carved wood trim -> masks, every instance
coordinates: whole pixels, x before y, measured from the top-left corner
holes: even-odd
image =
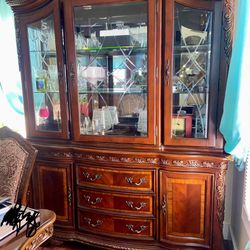
[[[92,154],[88,152],[84,153],[74,152],[66,152],[44,151],[39,151],[39,157],[59,158],[73,159],[84,159],[89,161],[100,162],[128,163],[135,164],[149,164],[163,166],[167,166],[183,168],[205,168],[216,169],[221,168],[221,161],[213,161],[191,160],[187,160],[169,159],[163,158],[160,156],[148,157],[150,156],[134,156],[121,156],[117,155],[97,154]],[[226,164],[226,162],[223,163]]]
[[[106,239],[104,242],[103,238],[99,240],[99,237],[95,237],[94,235],[89,235],[83,234],[76,232],[77,233],[67,232],[67,233],[60,231],[56,230],[54,233],[53,238],[56,239],[61,240],[63,239],[68,240],[69,238],[74,239],[80,242],[91,245],[89,246],[94,246],[98,247],[99,246],[103,248],[104,249],[109,249],[130,250],[141,250],[162,249],[160,246],[158,249],[157,245],[145,244],[142,249],[142,247],[139,242],[138,246],[137,244],[133,242],[133,243],[124,245],[124,242],[119,242]]]
[[[216,198],[217,210],[216,208],[217,213],[217,217],[221,227],[223,226],[224,216],[224,208],[225,190],[225,177],[227,168],[227,164],[224,162],[223,161],[220,165],[220,170],[216,175]]]
[[[7,4],[12,8],[14,12],[19,14],[24,13],[28,11],[34,10],[40,8],[48,3],[52,1],[53,0],[6,0]]]
[[[163,165],[177,167],[195,168],[219,168],[220,166],[220,162],[210,161],[191,160],[181,160],[173,159],[175,160],[164,159],[160,159],[161,164]]]
[[[15,24],[16,40],[17,50],[18,58],[19,68],[20,72],[23,72],[23,55],[21,46],[22,42],[21,36],[20,25],[20,17],[16,15],[15,16]]]
[[[29,0],[6,0],[6,1],[10,6],[23,5],[29,4],[30,3],[35,1]]]
[[[234,0],[224,0],[223,11],[223,21],[224,39],[224,51],[226,58],[227,63],[229,64],[230,62],[231,57],[233,40],[234,26]]]

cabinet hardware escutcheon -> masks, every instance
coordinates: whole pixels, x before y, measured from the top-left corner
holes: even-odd
[[[166,204],[167,206],[166,201],[166,196],[164,193],[163,197],[162,206],[161,205],[163,215],[166,216]]]
[[[72,192],[70,187],[68,187],[68,192],[67,196],[70,207],[71,206],[72,198]]]
[[[133,185],[139,186],[144,183],[146,183],[146,178],[144,177],[139,179],[141,180],[137,183],[133,182],[133,177],[125,177],[126,181],[130,184],[135,184]]]
[[[134,206],[134,202],[132,201],[126,201],[126,203],[128,206],[129,207],[138,211],[138,210],[142,210],[141,209],[146,207],[146,203],[144,202],[140,202],[139,204],[141,205],[137,207],[138,206]]]
[[[75,77],[75,75],[74,64],[71,64],[70,67],[70,79],[72,83],[74,83]]]
[[[92,205],[95,205],[102,202],[103,198],[98,197],[94,200],[96,201],[91,201],[91,197],[89,195],[85,195],[83,196],[84,198],[87,202],[88,203]]]
[[[91,223],[92,219],[90,218],[84,217],[84,221],[90,226],[94,228],[101,225],[103,222],[102,220],[97,220],[95,224]]]
[[[96,174],[92,176],[89,175],[91,174],[87,172],[83,172],[83,176],[87,179],[86,180],[94,182],[95,181],[101,179],[102,175],[100,174]]]
[[[140,230],[138,230],[134,229],[134,225],[131,224],[127,224],[126,226],[130,231],[134,233],[139,234],[146,230],[148,227],[149,226],[142,225],[140,226]]]
[[[167,60],[165,68],[165,83],[169,86],[170,71],[170,64],[169,60]]]

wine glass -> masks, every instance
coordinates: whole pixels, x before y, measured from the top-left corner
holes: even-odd
[[[41,107],[39,110],[39,117],[42,118],[42,123],[45,124],[46,120],[49,116],[49,111],[48,106],[43,106],[45,107]]]

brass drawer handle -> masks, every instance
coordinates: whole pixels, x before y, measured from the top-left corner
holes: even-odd
[[[167,206],[166,200],[166,196],[164,193],[163,198],[162,205],[161,206],[162,212],[165,217],[166,214],[166,204]]]
[[[133,180],[133,177],[125,177],[126,181],[130,184],[137,185],[135,186],[140,186],[141,184],[146,183],[146,178],[144,177],[139,179],[141,180],[137,183],[136,184]]]
[[[148,227],[144,225],[142,225],[140,226],[140,230],[138,230],[134,229],[134,225],[130,224],[128,224],[126,225],[129,230],[134,233],[139,234],[146,230]]]
[[[101,225],[103,222],[102,220],[97,220],[95,224],[91,223],[92,219],[90,218],[84,217],[84,221],[90,226],[94,228]]]
[[[126,203],[128,206],[129,207],[132,209],[134,209],[138,211],[138,210],[142,210],[141,209],[146,207],[146,203],[144,202],[140,202],[140,206],[139,207],[132,205],[134,204],[133,201],[126,201]]]
[[[83,172],[83,176],[84,176],[86,180],[93,182],[97,180],[101,179],[102,175],[100,174],[96,174],[92,176],[91,177],[90,173],[86,172]]]
[[[85,195],[83,196],[84,198],[87,202],[88,203],[92,205],[97,205],[95,204],[101,203],[103,198],[98,197],[94,200],[96,201],[91,201],[90,199],[92,198],[88,195]]]

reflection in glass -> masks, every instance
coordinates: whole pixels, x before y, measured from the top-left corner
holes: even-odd
[[[28,26],[28,32],[29,48],[31,71],[34,106],[36,129],[46,131],[61,131],[61,114],[59,90],[58,76],[57,61],[56,48],[54,26],[54,21],[52,16],[33,23]]]
[[[198,10],[183,6],[179,4],[175,3],[174,36],[174,52],[173,75],[173,81],[172,90],[173,94],[172,127],[172,136],[179,137],[207,138],[208,108],[209,84],[210,65],[211,55],[212,12],[202,10]]]
[[[81,134],[143,136],[147,135],[147,2],[133,2],[133,3],[105,5],[91,5],[75,8],[75,41],[77,61],[78,83],[78,95],[80,123]]]

